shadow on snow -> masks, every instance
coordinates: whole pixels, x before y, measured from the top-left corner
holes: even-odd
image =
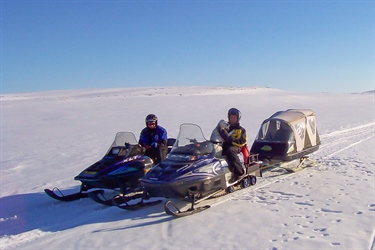
[[[68,202],[63,202],[51,199],[43,192],[38,193],[18,194],[0,198],[0,237],[16,235],[37,229],[47,232],[55,232],[69,229],[84,225],[91,224],[111,222],[123,220],[137,220],[147,218],[151,218],[161,217],[159,221],[144,223],[139,226],[145,226],[169,220],[172,219],[164,213],[163,202],[155,206],[141,209],[136,211],[128,211],[120,209],[116,207],[109,207],[99,204],[88,198],[81,199],[76,201]],[[68,190],[62,191],[67,194],[78,191],[79,187],[75,187]],[[126,229],[127,227],[107,229],[103,231],[108,231]],[[95,232],[100,232],[100,229]]]

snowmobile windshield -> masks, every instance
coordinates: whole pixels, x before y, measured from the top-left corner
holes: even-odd
[[[194,143],[204,142],[208,140],[204,137],[202,130],[198,125],[186,123],[186,124],[181,124],[179,133],[175,143],[174,143],[173,147],[179,147],[188,145]]]
[[[176,158],[176,155],[193,155],[197,156],[202,155],[212,154],[214,150],[213,144],[206,139],[203,134],[202,129],[198,125],[192,124],[183,124],[180,126],[180,130],[176,140],[171,151],[171,154],[169,158]]]
[[[120,148],[124,149],[122,150],[130,148],[132,146],[137,146],[138,144],[138,142],[135,136],[132,132],[118,132],[116,135],[114,140],[107,152],[106,154],[114,155],[118,155],[120,152]],[[125,155],[125,153],[121,153],[121,155]],[[116,151],[119,150],[119,152]]]
[[[119,146],[123,146],[127,144],[134,145],[138,144],[138,142],[135,136],[132,132],[121,132],[117,133],[115,138],[114,142],[113,142],[111,147]]]

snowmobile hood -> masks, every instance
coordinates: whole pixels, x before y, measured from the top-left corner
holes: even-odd
[[[213,157],[209,156],[207,157],[203,157],[198,160],[193,162],[189,161],[181,161],[181,162],[169,159],[162,162],[155,166],[144,176],[143,180],[147,181],[168,182],[179,181],[185,178],[198,178],[203,179],[211,176],[211,177],[223,172],[224,170],[222,166],[218,160]]]
[[[95,163],[83,171],[77,176],[75,178],[76,180],[91,179],[111,178],[114,177],[130,175],[137,172],[144,171],[145,164],[148,164],[149,158],[145,156],[141,155],[138,155],[126,158],[106,156],[101,160]]]

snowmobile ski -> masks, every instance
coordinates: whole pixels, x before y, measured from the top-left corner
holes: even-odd
[[[108,199],[104,196],[104,190],[96,190],[88,193],[88,196],[96,202],[106,206],[118,206],[118,204],[120,204],[128,202],[131,200],[139,198],[142,198],[143,194],[141,193],[136,193],[130,196],[126,195],[121,195],[121,194],[113,196],[112,198]]]
[[[49,189],[44,189],[45,193],[52,198],[57,200],[66,202],[78,200],[82,198],[86,198],[88,197],[88,193],[84,192],[79,192],[67,195],[65,195],[56,187],[51,190]],[[60,193],[60,195],[56,193],[56,191]]]
[[[177,218],[183,217],[198,213],[210,208],[210,205],[207,205],[199,207],[193,209],[189,209],[185,211],[180,211],[180,210],[172,201],[168,200],[164,205],[165,211],[168,215],[171,215]],[[172,206],[172,210],[171,208]]]
[[[142,200],[141,201],[135,204],[129,204],[126,202],[119,204],[115,204],[118,208],[126,210],[137,210],[145,207],[152,206],[159,204],[163,201],[162,200],[158,200],[145,202]]]
[[[286,172],[283,174],[290,174],[302,171],[303,170],[306,168],[315,166],[321,162],[317,161],[316,161],[312,159],[308,156],[304,156],[299,159],[299,161],[298,165],[292,168],[289,168],[283,165],[283,163],[279,163],[272,165],[267,165],[267,164],[260,167],[261,172],[265,170],[266,171],[272,169],[280,169]],[[292,162],[285,162],[286,165],[288,165],[294,161],[290,161]],[[306,161],[309,161],[308,165],[307,163],[306,165]]]

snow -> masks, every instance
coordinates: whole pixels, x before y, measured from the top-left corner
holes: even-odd
[[[313,93],[290,92],[260,87],[159,87],[155,88],[140,88],[73,90],[0,95],[1,123],[0,249],[224,249],[375,249],[375,183],[374,179],[375,163],[375,97],[373,91],[355,94]],[[246,128],[250,146],[262,121],[277,111],[292,108],[309,108],[316,112],[322,146],[310,157],[322,163],[294,174],[280,175],[275,172],[258,178],[256,185],[223,197],[209,209],[201,213],[175,220],[165,213],[162,204],[136,211],[127,211],[112,207],[105,207],[88,199],[65,203],[53,200],[44,193],[43,189],[57,186],[66,193],[78,191],[80,183],[74,180],[74,176],[103,156],[119,131],[131,131],[138,137],[144,125],[144,117],[151,112],[157,114],[161,125],[167,129],[169,137],[176,137],[181,123],[194,123],[201,126],[207,139],[220,119],[225,119],[227,110],[233,106],[242,111],[241,125]]]

